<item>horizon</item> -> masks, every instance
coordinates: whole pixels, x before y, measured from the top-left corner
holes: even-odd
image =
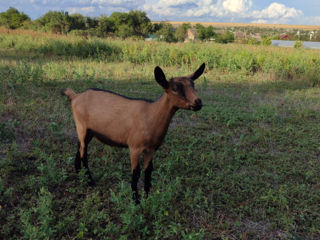
[[[18,0],[10,1],[0,0],[0,12],[6,11],[9,7],[13,7],[26,14],[33,20],[37,19],[49,11],[65,11],[70,14],[79,13],[85,16],[96,17],[103,15],[109,16],[112,12],[128,12],[131,10],[139,10],[145,12],[151,21],[186,22],[228,23],[261,24],[309,25],[314,26],[320,25],[320,1],[316,0],[310,0],[302,2],[297,0],[284,0],[256,2],[252,0],[201,0],[197,1],[193,0],[154,0],[148,1],[140,0],[136,1],[130,0],[64,0],[53,0],[49,1],[45,0]]]

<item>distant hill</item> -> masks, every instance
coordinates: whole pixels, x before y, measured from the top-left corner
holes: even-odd
[[[189,23],[192,25],[200,24],[207,27],[208,26],[212,26],[217,28],[234,27],[247,27],[264,28],[285,29],[289,29],[310,30],[320,30],[320,25],[301,25],[281,24],[273,24],[253,23],[225,23],[205,22],[193,22],[173,21],[165,21],[173,25],[174,26],[178,26],[184,23]],[[152,23],[158,23],[163,22],[163,21],[152,21]]]

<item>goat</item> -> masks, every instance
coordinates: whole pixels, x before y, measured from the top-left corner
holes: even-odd
[[[75,168],[77,173],[80,170],[82,161],[89,179],[88,185],[93,186],[95,183],[88,168],[87,153],[88,144],[93,137],[104,143],[112,146],[129,147],[130,155],[132,178],[131,186],[133,194],[133,198],[138,205],[139,197],[137,185],[140,175],[139,157],[144,153],[144,164],[145,176],[144,189],[147,197],[151,187],[151,175],[153,168],[152,160],[154,152],[158,149],[163,142],[171,120],[176,111],[181,108],[196,111],[202,109],[202,101],[197,95],[194,88],[194,81],[201,76],[205,68],[204,62],[195,72],[188,76],[184,77],[176,77],[167,81],[166,77],[161,68],[157,66],[154,70],[154,75],[157,82],[164,90],[163,95],[156,101],[151,101],[143,99],[136,99],[130,98],[105,90],[97,89],[93,88],[77,94],[70,88],[63,89],[61,94],[67,96],[70,100],[78,137],[78,150],[75,159]]]

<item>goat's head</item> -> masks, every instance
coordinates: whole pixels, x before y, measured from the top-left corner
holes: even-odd
[[[202,102],[195,91],[194,86],[194,81],[201,76],[205,68],[205,62],[196,71],[188,76],[182,77],[175,77],[167,81],[166,77],[161,68],[157,66],[154,71],[156,81],[162,86],[164,90],[168,95],[169,99],[173,102],[174,107],[191,110],[196,111],[200,110],[202,107]]]

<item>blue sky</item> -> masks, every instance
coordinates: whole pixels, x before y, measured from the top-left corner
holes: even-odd
[[[127,12],[131,10],[141,10],[147,12],[148,17],[152,20],[187,21],[224,22],[267,23],[305,24],[310,25],[320,25],[320,0],[238,0],[144,0],[50,0],[0,0],[0,12],[6,11],[11,6],[26,13],[33,19],[38,18],[50,10],[64,10],[70,13],[79,13],[90,16],[99,16],[103,14],[109,15],[115,11]]]

